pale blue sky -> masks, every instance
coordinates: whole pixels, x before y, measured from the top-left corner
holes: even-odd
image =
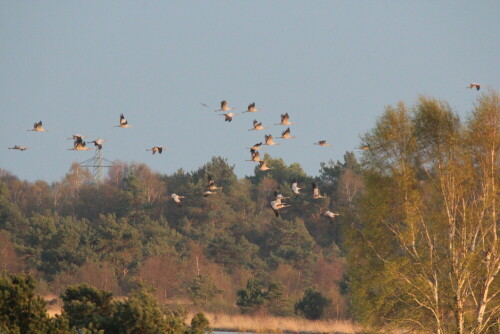
[[[446,100],[462,116],[471,110],[478,92],[464,88],[473,81],[498,90],[500,82],[500,1],[491,1],[60,1],[0,1],[0,167],[26,180],[59,181],[73,162],[81,162],[93,156],[94,151],[83,152],[67,151],[73,145],[67,138],[76,133],[108,139],[102,152],[107,159],[144,163],[157,172],[169,174],[180,168],[192,172],[216,155],[226,157],[239,177],[253,174],[254,163],[243,161],[250,157],[247,147],[262,140],[266,133],[279,137],[284,127],[275,126],[281,113],[288,112],[293,123],[292,134],[299,137],[267,150],[273,157],[282,157],[287,164],[299,162],[308,174],[317,176],[321,161],[341,160],[344,152],[359,145],[359,136],[371,128],[386,106],[402,100],[412,105],[420,93]],[[241,110],[254,101],[263,111],[237,116],[228,124],[213,111],[223,98]],[[172,149],[158,156],[144,150],[155,145],[163,145]],[[48,133],[27,132],[37,120],[42,120]],[[249,131],[255,118],[271,128],[263,131]],[[124,114],[133,128],[117,128],[120,112]],[[335,147],[327,148],[312,145],[320,139],[327,139]],[[22,152],[6,149],[16,144],[30,147],[29,151]],[[200,101],[212,105],[211,109],[202,108]]]

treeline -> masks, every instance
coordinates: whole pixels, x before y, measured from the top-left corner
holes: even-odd
[[[0,278],[0,332],[7,334],[33,333],[42,334],[121,334],[125,333],[172,334],[202,334],[210,330],[210,323],[202,313],[198,313],[191,319],[190,326],[186,325],[186,314],[182,312],[169,310],[161,307],[146,288],[142,287],[132,292],[126,300],[114,300],[112,293],[83,284],[70,287],[60,296],[64,302],[62,312],[54,317],[49,316],[46,309],[47,303],[39,296],[35,296],[35,280],[29,275],[12,275],[8,276],[4,273]]]
[[[281,159],[265,158],[273,169],[265,172],[256,169],[254,176],[239,180],[224,158],[216,157],[194,172],[177,171],[172,175],[155,174],[145,165],[116,162],[103,182],[96,184],[87,169],[74,164],[62,181],[49,184],[43,181],[25,182],[4,170],[0,178],[0,270],[11,272],[30,272],[39,282],[37,290],[42,294],[60,294],[69,286],[82,282],[118,295],[126,295],[143,282],[155,287],[154,296],[163,304],[182,304],[214,312],[245,312],[289,316],[295,314],[294,306],[303,297],[306,289],[313,288],[330,301],[325,307],[324,317],[344,319],[349,316],[349,307],[344,284],[345,262],[341,248],[344,217],[338,217],[334,225],[320,213],[330,208],[340,212],[352,205],[362,188],[361,169],[353,153],[346,153],[344,162],[332,161],[321,165],[320,176],[315,178],[306,175],[299,164],[286,165]],[[281,211],[282,217],[276,218],[269,205],[276,190],[284,195],[291,206]],[[259,297],[249,301],[239,301],[238,291],[246,289],[249,283],[258,281]],[[203,197],[209,174],[221,189],[216,195]],[[314,180],[327,198],[313,199],[311,184]],[[303,188],[299,197],[292,193],[291,184],[294,178]],[[171,192],[185,197],[181,208],[170,197]],[[272,298],[262,298],[270,284],[275,290]]]
[[[170,176],[154,173],[144,165],[117,162],[104,182],[95,185],[88,171],[75,164],[60,183],[23,182],[4,170],[0,178],[0,269],[11,272],[28,271],[41,281],[41,291],[62,294],[69,285],[82,282],[123,296],[145,284],[155,287],[155,296],[162,305],[179,304],[214,312],[266,313],[280,316],[301,315],[311,318],[352,318],[379,330],[395,328],[428,333],[500,333],[500,265],[498,227],[500,171],[500,106],[498,92],[491,90],[480,95],[464,122],[445,101],[422,96],[410,107],[403,103],[387,107],[373,128],[362,137],[362,157],[359,162],[353,152],[346,152],[343,161],[322,162],[317,178],[306,175],[298,163],[287,165],[280,159],[264,157],[272,169],[263,172],[256,169],[253,176],[238,179],[224,158],[216,157],[194,172],[178,171]],[[281,210],[282,217],[276,218],[269,205],[276,191],[283,194],[290,206]],[[217,195],[202,197],[209,174],[222,189]],[[313,199],[311,185],[314,180],[326,198]],[[169,197],[172,192],[186,197],[181,208]],[[292,179],[304,188],[298,197],[290,191]],[[321,213],[329,209],[340,214],[332,223]]]

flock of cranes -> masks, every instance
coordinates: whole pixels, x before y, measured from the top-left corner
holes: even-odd
[[[258,170],[265,171],[271,169],[265,160],[261,159],[259,151],[263,145],[270,146],[282,144],[274,142],[274,137],[270,134],[264,136],[264,142],[259,142],[250,147],[250,160],[245,160],[259,163]],[[224,116],[225,122],[232,122],[233,118],[238,115],[257,112],[262,109],[256,107],[255,101],[248,105],[247,109],[240,114],[232,112],[235,108],[229,106],[228,101],[224,100],[220,102],[220,109],[215,110],[215,112],[224,112],[218,115]],[[277,125],[288,126],[278,138],[287,140],[297,138],[291,135],[291,130],[290,125],[294,125],[298,123],[290,122],[290,117],[288,113],[283,113],[280,122],[273,125]],[[270,206],[277,218],[280,216],[280,210],[291,206],[281,201],[288,198],[275,192],[274,199],[270,202]],[[83,140],[86,136],[78,134],[74,134],[71,138],[67,138],[73,141],[73,147],[67,150],[82,151],[92,150],[94,147],[86,147],[87,143]],[[218,187],[212,177],[208,175],[207,184],[203,196],[207,197],[215,194],[223,187]],[[254,118],[253,127],[247,131],[257,131],[270,129]],[[26,131],[41,132],[47,132],[48,130],[43,128],[42,120],[35,122],[32,129]],[[317,199],[326,198],[326,196],[321,195],[317,186],[313,181],[312,186],[312,198]],[[132,127],[122,113],[119,120],[119,124],[114,127],[127,128]],[[329,219],[331,224],[339,214],[326,209],[322,214]],[[160,154],[168,148],[161,146],[155,146],[145,151],[151,151],[153,155]],[[304,188],[299,187],[297,181],[293,179],[291,190],[296,196],[300,196],[300,190]],[[172,193],[171,198],[178,206],[182,208],[182,202],[185,197]],[[90,141],[98,150],[102,149],[103,143],[108,141],[100,138]],[[23,151],[30,149],[27,146],[16,145],[7,149]],[[325,147],[333,146],[325,140],[320,140],[313,144]],[[480,83],[472,83],[465,88],[480,90]],[[369,146],[365,145],[358,148],[362,150],[370,150]],[[209,108],[208,104],[200,103],[205,107]]]
[[[250,147],[250,160],[245,160],[259,163],[258,170],[265,171],[271,169],[267,164],[267,162],[261,158],[259,150],[264,146],[273,146],[282,144],[274,141],[274,137],[270,134],[265,134],[263,142],[259,142]],[[228,101],[224,100],[220,104],[220,108],[215,110],[215,112],[224,112],[218,115],[225,117],[225,122],[231,122],[235,116],[247,113],[253,113],[262,109],[257,108],[255,102],[248,105],[247,110],[240,113],[235,113],[235,108],[229,106]],[[288,126],[285,130],[281,132],[281,136],[276,138],[287,140],[297,137],[291,135],[291,130],[290,125],[294,125],[298,123],[290,122],[290,116],[287,112],[280,116],[280,122],[273,125]],[[287,198],[289,198],[275,192],[274,199],[270,202],[270,206],[276,217],[280,217],[280,210],[291,206],[281,201]],[[209,174],[208,181],[206,190],[202,196],[209,196],[215,194],[218,187],[215,186],[215,182]],[[269,129],[256,119],[253,119],[253,127],[247,131],[259,131]],[[297,181],[293,180],[291,189],[295,196],[301,196],[300,190],[304,188],[299,187]],[[325,196],[320,195],[317,185],[313,181],[312,185],[313,193],[313,199],[327,198]],[[334,218],[340,214],[327,210],[321,213],[333,223]],[[170,196],[178,206],[182,208],[182,199],[185,198],[174,193]],[[324,147],[333,145],[328,144],[326,140],[321,140],[313,144],[319,145]],[[205,107],[209,108],[208,104],[200,103]]]

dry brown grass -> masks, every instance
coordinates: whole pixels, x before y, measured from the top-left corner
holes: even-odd
[[[204,313],[210,322],[211,328],[222,330],[227,330],[239,332],[272,333],[353,333],[361,329],[350,321],[337,321],[331,320],[311,321],[299,318],[274,317],[270,316],[255,316],[235,315]],[[192,315],[188,315],[188,320],[191,319]]]
[[[61,313],[61,306],[60,304],[61,302],[57,295],[53,294],[47,294],[42,297],[47,303],[47,312],[50,317],[53,317]]]
[[[210,322],[211,328],[238,332],[271,333],[355,333],[362,328],[349,321],[340,321],[328,320],[312,321],[300,318],[264,316],[262,315],[254,316],[238,315],[207,313],[203,312]],[[61,313],[60,299],[58,299],[56,304],[47,305],[47,313],[52,317]],[[47,302],[58,297],[53,295],[47,295],[43,297]],[[186,321],[188,325],[194,314],[188,314]]]

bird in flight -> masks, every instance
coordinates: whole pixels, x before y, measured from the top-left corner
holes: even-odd
[[[282,136],[277,138],[289,139],[296,138],[296,137],[290,135],[290,129],[289,127],[284,131],[282,132]]]
[[[24,151],[28,149],[28,147],[17,145],[16,145],[12,147],[9,147],[9,149],[13,149],[17,150]]]
[[[236,108],[229,107],[228,102],[226,100],[222,100],[224,101],[221,101],[221,105],[220,109],[216,110],[215,111],[215,112],[220,111],[230,111],[235,109]]]
[[[263,127],[262,124],[262,122],[257,122],[259,121],[255,120],[253,122],[253,128],[248,130],[249,131],[256,130],[260,130],[267,129],[267,127]]]
[[[260,147],[264,144],[261,142],[255,144],[250,148],[249,149],[256,151],[260,149],[262,148]]]
[[[26,130],[28,131],[41,132],[45,132],[49,130],[43,128],[42,125],[42,121],[40,120],[39,122],[35,122],[34,125],[33,129]]]
[[[247,110],[242,112],[244,113],[255,112],[262,109],[258,108],[255,107],[255,102],[254,102],[250,104],[249,103]]]
[[[245,160],[247,161],[258,162],[262,161],[260,157],[260,153],[257,151],[252,149],[250,150],[251,156],[251,160]]]
[[[326,140],[321,140],[318,142],[313,144],[325,147],[328,146],[332,146],[334,145],[328,144]]]
[[[217,194],[217,192],[208,190],[207,190],[203,192],[203,196],[206,197],[216,194]]]
[[[181,196],[174,193],[173,194],[172,192],[171,197],[176,204],[180,207],[182,208],[182,201],[180,201],[186,197],[182,196]]]
[[[300,195],[300,189],[301,189],[303,188],[299,188],[296,180],[293,180],[292,182],[292,186],[291,188],[293,193],[297,195]]]
[[[74,140],[75,141],[79,139],[87,138],[88,137],[83,135],[77,134],[73,134],[72,137],[66,139],[70,140]]]
[[[478,91],[480,90],[480,86],[482,86],[478,83],[472,83],[466,88],[475,89]]]
[[[293,123],[289,122],[289,114],[288,113],[282,114],[281,115],[281,122],[274,125],[289,125],[296,124],[298,123]]]
[[[232,121],[234,116],[239,115],[238,113],[234,113],[230,112],[228,113],[220,114],[220,116],[225,116],[225,120],[226,122],[230,122]]]
[[[129,125],[127,119],[124,117],[123,112],[120,116],[120,124],[114,127],[118,127],[125,128],[131,127],[133,126]]]
[[[279,143],[275,143],[273,140],[273,136],[271,135],[266,135],[265,138],[265,145],[270,145],[268,146],[276,145],[280,145]]]
[[[156,152],[157,153],[161,154],[163,150],[167,150],[168,149],[162,146],[155,146],[150,149],[145,150],[148,151],[152,151],[153,156]]]
[[[340,215],[338,213],[334,213],[328,210],[324,212],[323,211],[323,215],[329,218],[331,223],[333,224],[334,220],[335,217]]]
[[[271,169],[272,168],[267,166],[267,162],[263,160],[262,160],[260,161],[259,162],[259,170],[264,171]]]
[[[224,187],[219,187],[217,186],[215,181],[210,174],[207,174],[207,185],[206,187],[207,191],[214,191],[218,189],[222,189]],[[211,195],[211,193],[210,193],[206,195]]]
[[[356,149],[358,149],[366,151],[370,150],[370,146],[368,145],[361,145],[361,146]]]
[[[287,207],[289,207],[290,206],[283,203],[279,202],[275,200],[270,202],[272,210],[274,211],[276,217],[279,217],[280,215],[279,211],[284,208]]]
[[[85,150],[92,150],[93,148],[86,147],[86,142],[83,141],[81,137],[76,139],[75,139],[74,143],[74,147],[71,149],[67,149],[70,150],[80,151]]]
[[[281,202],[283,199],[287,199],[290,197],[285,197],[281,194],[276,191],[274,192],[275,200],[278,204],[281,204]]]
[[[99,137],[98,139],[90,142],[90,143],[94,143],[94,146],[97,146],[100,151],[102,148],[102,143],[108,141],[103,139],[102,139]]]
[[[313,191],[313,198],[316,199],[322,198],[326,198],[326,196],[323,196],[319,194],[319,190],[316,184],[313,181],[312,185]]]

